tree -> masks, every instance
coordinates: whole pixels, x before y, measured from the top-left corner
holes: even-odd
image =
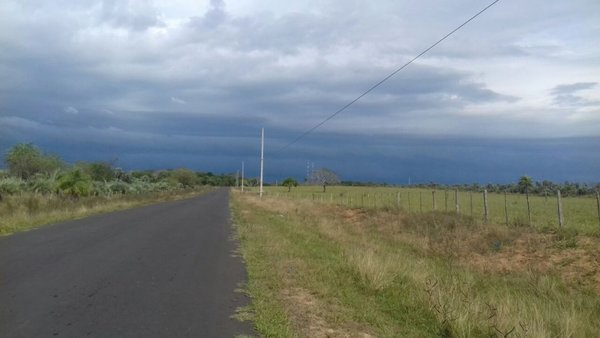
[[[259,181],[257,178],[247,178],[243,181],[245,182],[245,186],[254,187],[258,185]]]
[[[521,176],[518,182],[519,191],[522,193],[528,193],[530,188],[533,187],[533,181],[531,177],[527,176]]]
[[[291,188],[294,187],[298,186],[298,182],[293,178],[291,177],[287,177],[282,183],[282,185],[288,187],[288,192],[291,192]]]
[[[326,192],[326,185],[335,185],[340,183],[340,179],[338,177],[336,173],[326,168],[322,168],[315,171],[310,175],[308,183],[311,184],[318,184],[323,186],[323,192]]]
[[[173,182],[181,184],[184,187],[192,187],[196,185],[198,181],[196,174],[192,171],[188,169],[184,168],[173,170],[170,174],[170,178]]]
[[[101,161],[95,161],[97,162],[85,163],[80,164],[84,169],[86,173],[90,176],[92,180],[97,181],[110,181],[115,179],[115,171],[113,167],[113,163],[109,162]]]
[[[57,155],[46,155],[42,153],[40,149],[31,143],[21,143],[13,146],[7,153],[5,157],[5,162],[9,170],[10,174],[16,177],[24,179],[28,179],[39,173],[47,175],[66,167],[64,163]]]

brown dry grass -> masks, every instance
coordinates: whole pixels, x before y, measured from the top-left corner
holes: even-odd
[[[341,263],[346,265],[368,294],[402,293],[409,284],[414,290],[403,296],[414,298],[411,304],[425,303],[443,327],[448,325],[448,334],[455,336],[500,335],[537,337],[585,335],[598,327],[598,307],[593,299],[586,303],[588,289],[600,295],[600,240],[595,237],[577,236],[567,233],[544,233],[528,227],[510,227],[480,224],[469,218],[441,212],[410,214],[392,210],[352,209],[300,200],[236,196],[245,205],[240,214],[249,216],[260,210],[268,227],[301,227],[302,235],[323,238],[341,251]],[[401,324],[392,324],[384,330],[350,321],[348,315],[338,322],[336,313],[351,313],[339,303],[331,301],[329,287],[313,289],[298,283],[299,274],[317,274],[308,262],[281,255],[272,266],[274,271],[288,271],[279,275],[281,287],[279,294],[287,313],[297,330],[307,337],[349,337],[379,334],[383,336],[394,336],[394,332]],[[266,244],[284,253],[296,237],[286,237]],[[301,234],[288,228],[284,233]],[[308,242],[306,248],[317,249]]]
[[[566,284],[592,289],[600,296],[600,238],[579,235],[566,238],[558,234],[544,233],[526,227],[512,228],[503,226],[475,224],[470,220],[449,214],[409,215],[380,211],[375,213],[359,209],[348,209],[337,207],[328,207],[328,213],[334,214],[353,225],[354,229],[375,229],[383,235],[396,241],[407,243],[454,259],[464,266],[486,273],[501,275],[511,273],[525,273],[529,272],[558,275]],[[436,225],[446,227],[443,232]],[[573,243],[565,247],[565,242]]]
[[[367,329],[358,325],[352,325],[348,323],[335,325],[326,321],[328,314],[325,312],[331,312],[340,311],[335,306],[324,304],[317,296],[313,295],[306,289],[295,287],[296,288],[285,289],[281,292],[282,297],[287,305],[288,313],[297,329],[304,337],[329,338],[345,337],[362,338],[367,338],[374,337],[370,334],[363,331]]]

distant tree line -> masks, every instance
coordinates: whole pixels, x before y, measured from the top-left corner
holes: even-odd
[[[527,176],[522,176],[517,182],[504,184],[481,184],[475,183],[471,184],[451,185],[445,185],[433,183],[421,184],[414,185],[414,187],[436,189],[455,189],[480,192],[486,190],[489,192],[503,192],[519,194],[523,194],[527,192],[533,195],[554,195],[559,189],[562,196],[574,196],[593,195],[600,190],[600,183],[593,184],[572,182],[566,181],[562,183],[556,183],[548,180],[536,181]]]
[[[469,184],[455,184],[449,185],[432,182],[409,185],[409,187],[444,190],[445,189],[482,192],[484,190],[497,193],[504,192],[517,194],[526,192],[533,195],[555,195],[559,189],[563,196],[573,196],[594,195],[600,191],[600,183],[582,183],[566,181],[562,183],[558,183],[548,180],[536,181],[529,176],[521,176],[516,182],[503,184],[492,184],[494,183],[484,184],[475,183]],[[392,184],[385,183],[342,180],[339,184],[343,186],[383,187],[396,186]]]
[[[0,171],[0,194],[11,194],[23,192],[30,192],[42,194],[57,194],[77,197],[93,195],[101,195],[110,196],[117,194],[156,192],[190,188],[207,185],[216,186],[235,186],[235,176],[226,174],[216,175],[210,172],[195,172],[186,168],[167,170],[126,171],[115,166],[115,160],[111,161],[79,162],[69,165],[56,155],[44,153],[41,149],[30,143],[16,144],[9,149],[4,158],[7,171]]]

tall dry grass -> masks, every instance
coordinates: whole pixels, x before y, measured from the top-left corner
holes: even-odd
[[[53,194],[21,193],[10,195],[5,195],[0,202],[0,235],[5,235],[34,228],[46,224],[85,217],[93,214],[125,209],[150,203],[189,197],[208,191],[208,187],[194,190],[169,191],[143,194],[118,194],[111,197],[103,196],[95,196],[75,198]]]
[[[403,312],[410,308],[424,318],[435,317],[435,334],[457,337],[497,336],[520,337],[588,337],[600,333],[600,299],[594,283],[586,284],[584,280],[597,272],[594,261],[600,256],[598,240],[574,234],[556,234],[540,233],[534,228],[484,225],[467,216],[441,212],[409,214],[394,210],[352,209],[305,200],[297,201],[265,197],[261,200],[252,196],[235,196],[240,224],[252,218],[252,224],[261,224],[260,241],[273,242],[269,239],[277,234],[277,257],[292,257],[303,264],[293,264],[306,281],[288,280],[286,287],[299,287],[321,297],[323,303],[341,304],[353,316],[326,320],[365,325],[380,336],[412,336],[429,336],[431,331],[408,331],[407,325],[420,326],[418,320]],[[584,262],[574,271],[558,257],[576,256]],[[576,241],[575,247],[563,246],[564,239]],[[313,258],[310,253],[320,253],[322,259]],[[330,274],[329,278],[319,275],[319,271]],[[255,233],[245,232],[251,238]],[[275,271],[278,265],[271,265]]]

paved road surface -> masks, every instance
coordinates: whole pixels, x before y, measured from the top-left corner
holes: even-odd
[[[240,259],[231,256],[236,244],[229,239],[232,232],[229,221],[228,190],[220,190],[192,199],[163,203],[45,227],[28,232],[0,238],[0,337],[232,337],[239,334],[252,334],[251,325],[230,318],[237,307],[248,303],[243,294],[233,292],[246,277],[245,269]]]

